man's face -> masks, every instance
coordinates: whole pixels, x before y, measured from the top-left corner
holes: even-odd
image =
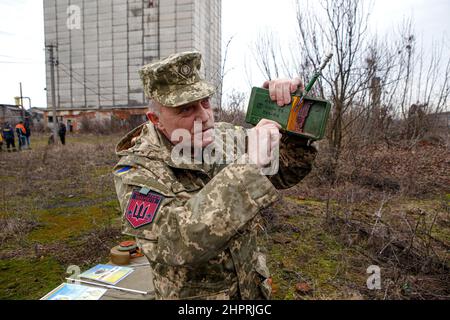
[[[193,144],[194,138],[194,122],[199,123],[196,127],[200,128],[201,133],[196,134],[202,138],[201,145],[205,147],[214,141],[214,120],[213,111],[210,104],[210,97],[174,108],[159,105],[160,110],[159,115],[152,112],[147,113],[148,117],[163,134],[174,144],[180,143],[179,139],[173,139],[177,135],[173,135],[177,129],[183,129],[188,131],[191,135],[191,141]]]

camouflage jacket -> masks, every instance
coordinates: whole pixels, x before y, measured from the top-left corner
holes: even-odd
[[[284,136],[280,146],[280,162],[278,174],[268,177],[261,174],[255,166],[235,163],[219,165],[197,164],[175,164],[171,158],[172,143],[150,123],[146,123],[132,131],[119,142],[115,151],[120,159],[114,170],[115,187],[123,214],[122,223],[123,233],[134,236],[152,265],[156,299],[270,299],[271,289],[265,255],[257,248],[256,235],[261,228],[259,211],[275,202],[279,198],[276,189],[288,188],[295,185],[310,172],[317,149],[301,145]],[[142,199],[150,207],[151,222],[139,227],[131,225],[135,220],[126,220]],[[243,133],[243,128],[224,123],[216,123],[215,134],[223,135],[226,130],[238,130]]]

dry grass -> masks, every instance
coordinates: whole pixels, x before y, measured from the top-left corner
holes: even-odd
[[[275,299],[450,299],[449,273],[450,223],[449,149],[438,145],[392,146],[355,146],[344,151],[338,163],[329,162],[326,142],[322,142],[320,153],[312,173],[298,186],[282,192],[283,200],[264,212],[266,231],[260,241],[268,253],[270,268],[273,274]],[[119,223],[120,212],[110,172],[117,160],[113,149],[121,134],[99,136],[84,134],[68,136],[67,145],[47,147],[45,135],[32,136],[33,150],[19,153],[0,153],[1,186],[0,191],[0,250],[2,277],[0,284],[0,299],[38,298],[63,281],[65,269],[73,263],[84,267],[107,261],[109,249],[121,239]],[[381,266],[382,290],[371,291],[366,288],[367,267],[374,264]],[[19,279],[11,280],[18,274],[24,275]],[[311,289],[300,292],[296,287]]]
[[[16,274],[24,274],[23,278],[15,291],[7,281],[2,281],[6,287],[0,286],[0,298],[7,299],[27,298],[36,299],[63,281],[66,269],[69,265],[76,264],[83,268],[101,262],[107,262],[110,248],[124,238],[120,234],[119,220],[120,212],[112,181],[111,170],[116,161],[114,147],[121,134],[108,136],[80,135],[68,135],[66,146],[47,146],[47,135],[33,135],[32,144],[33,149],[15,153],[0,153],[1,186],[0,193],[0,238],[1,244],[0,255],[2,262],[0,268],[5,276]],[[35,279],[47,279],[49,283],[34,287]],[[39,268],[43,262],[50,264],[53,269]]]
[[[339,298],[350,299],[450,299],[450,150],[442,145],[417,145],[412,148],[401,144],[388,148],[382,145],[359,147],[345,150],[336,164],[329,161],[326,141],[322,141],[319,155],[312,173],[298,186],[283,192],[286,201],[265,213],[267,224],[267,245],[272,256],[272,269],[279,284],[275,294],[276,298],[319,299]],[[366,284],[367,277],[366,270],[370,265],[378,265],[382,271],[382,290],[368,291]],[[307,282],[314,290],[307,296],[297,294],[294,284]]]

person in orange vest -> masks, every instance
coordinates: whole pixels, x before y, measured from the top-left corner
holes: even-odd
[[[26,130],[22,120],[15,126],[17,137],[18,135],[19,146],[19,150],[22,150],[23,147],[24,149],[25,143]]]

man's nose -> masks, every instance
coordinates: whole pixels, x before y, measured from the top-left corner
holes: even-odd
[[[201,102],[198,102],[196,106],[196,120],[200,120],[203,122],[205,122],[209,120],[209,115],[206,109],[202,106]]]

